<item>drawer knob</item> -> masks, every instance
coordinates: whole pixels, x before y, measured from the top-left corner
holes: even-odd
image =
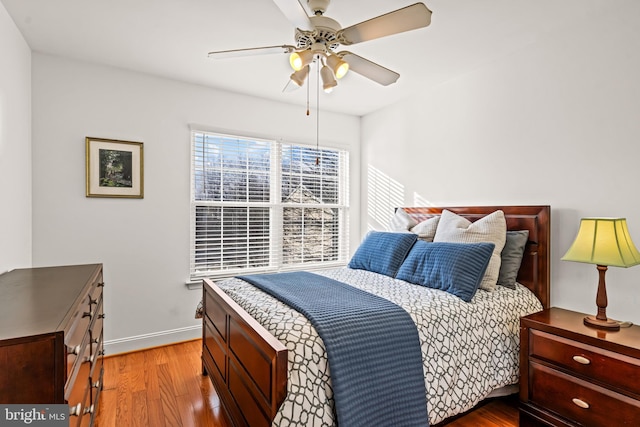
[[[586,365],[588,365],[592,362],[587,358],[579,355],[575,355],[574,357],[573,355],[573,360],[581,364]]]
[[[80,345],[76,345],[76,346],[72,348],[68,348],[68,353],[72,354],[77,355],[80,353],[81,347]]]
[[[99,287],[104,287],[105,285],[105,283],[104,282],[100,282],[96,285]]]
[[[588,403],[582,400],[577,398],[573,398],[572,400],[575,405],[579,407],[584,409],[588,409],[590,406]]]
[[[93,404],[89,406],[84,409],[84,414],[86,414],[93,413],[94,411],[94,406]]]
[[[81,403],[79,403],[74,406],[70,407],[70,411],[69,412],[70,416],[79,416],[80,414],[81,407]]]
[[[92,384],[92,387],[97,389],[100,388],[101,384],[99,379],[97,382],[96,380],[96,382]]]

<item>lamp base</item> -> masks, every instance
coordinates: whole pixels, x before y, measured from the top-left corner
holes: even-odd
[[[586,316],[583,321],[586,326],[613,331],[620,329],[620,323],[616,321],[609,319],[602,320],[598,319],[594,316]]]

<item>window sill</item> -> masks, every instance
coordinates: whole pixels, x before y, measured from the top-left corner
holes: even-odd
[[[334,268],[345,267],[347,263],[339,262],[335,263],[317,266],[309,266],[306,268],[301,268],[298,266],[294,268],[288,269],[282,269],[278,271],[269,270],[267,271],[246,273],[249,274],[272,273],[291,271],[307,271],[311,272],[321,270]],[[202,279],[200,280],[186,281],[185,286],[190,290],[202,290]],[[222,280],[233,277],[237,275],[241,275],[241,273],[233,274],[222,276],[208,278],[214,282]]]

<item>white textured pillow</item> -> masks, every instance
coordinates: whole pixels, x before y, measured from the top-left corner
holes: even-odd
[[[494,243],[495,247],[488,266],[480,286],[481,289],[492,291],[496,288],[501,262],[501,252],[505,244],[506,238],[506,222],[503,211],[498,210],[472,223],[468,220],[448,210],[443,210],[433,241],[438,242],[472,243],[487,242]]]
[[[388,230],[394,232],[407,232],[418,223],[406,213],[402,208],[398,208],[395,213],[390,222],[388,226]]]
[[[436,216],[426,220],[419,223],[409,230],[413,233],[418,234],[418,238],[423,241],[432,242],[434,239],[439,221],[440,217]]]

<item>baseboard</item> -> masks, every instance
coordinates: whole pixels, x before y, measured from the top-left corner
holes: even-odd
[[[183,341],[200,338],[202,337],[202,325],[198,325],[187,327],[135,336],[105,341],[104,343],[105,355],[109,356],[115,354],[126,353],[143,349],[161,346]]]

